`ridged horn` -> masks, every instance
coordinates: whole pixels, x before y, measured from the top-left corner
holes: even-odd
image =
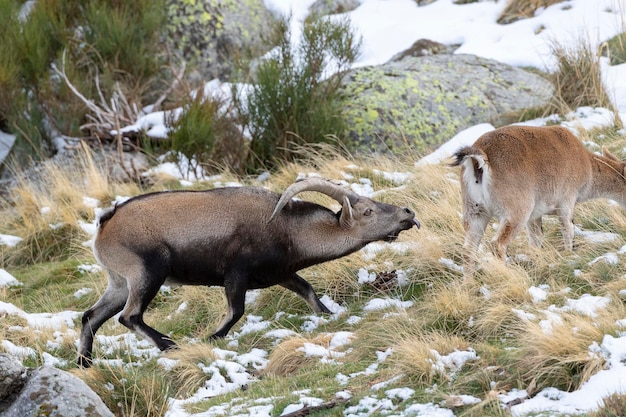
[[[268,223],[272,221],[275,217],[294,196],[305,191],[315,191],[326,195],[332,198],[341,204],[343,204],[344,197],[348,197],[352,204],[358,197],[357,195],[349,190],[342,187],[327,180],[319,178],[307,178],[296,181],[285,190],[277,203]]]

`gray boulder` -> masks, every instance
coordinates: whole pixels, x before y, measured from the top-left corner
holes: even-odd
[[[11,135],[0,131],[0,164],[2,164],[8,156],[14,144],[16,139],[15,135]]]
[[[15,358],[7,354],[2,353],[0,356],[0,412],[7,408],[9,404],[13,401],[26,382],[28,377],[26,368]]]
[[[71,374],[53,367],[45,366],[27,372],[18,361],[12,359],[7,355],[0,355],[0,395],[4,396],[0,401],[0,417],[33,416],[68,417],[114,417],[114,415],[97,395],[82,380]]]
[[[350,71],[343,79],[343,89],[349,99],[346,110],[349,128],[346,134],[354,149],[379,152],[400,152],[406,148],[428,153],[460,131],[475,124],[487,122],[499,127],[517,121],[522,113],[530,109],[543,108],[549,104],[554,90],[551,83],[539,75],[492,60],[471,55],[449,55],[444,54],[419,57],[408,56],[398,61],[389,62],[383,65],[358,68]]]
[[[344,13],[351,11],[357,8],[361,4],[361,0],[316,0],[310,7],[309,9],[312,14],[325,15]]]
[[[419,39],[412,44],[409,48],[393,56],[389,61],[399,61],[407,57],[418,57],[441,54],[452,54],[460,45],[447,45],[427,39]]]
[[[197,81],[206,81],[216,78],[229,80],[233,72],[233,63],[238,59],[260,56],[266,51],[263,40],[268,38],[273,16],[261,0],[200,0],[191,2],[176,0],[168,0],[166,5],[168,9],[168,22],[169,42],[173,50],[190,64],[187,68],[196,68],[198,72],[187,74],[191,79]]]

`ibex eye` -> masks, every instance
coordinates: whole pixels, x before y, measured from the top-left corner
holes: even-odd
[[[372,213],[372,209],[369,208],[365,210],[364,215],[366,216],[370,216]]]

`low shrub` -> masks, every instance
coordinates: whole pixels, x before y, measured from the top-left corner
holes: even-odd
[[[292,161],[298,158],[298,150],[301,145],[311,143],[337,143],[336,135],[344,131],[344,121],[342,117],[343,99],[339,91],[342,74],[348,69],[359,53],[360,42],[347,20],[337,21],[314,17],[307,21],[297,47],[293,47],[288,22],[284,19],[278,22],[275,29],[277,46],[273,54],[258,65],[253,86],[248,93],[238,92],[240,96],[245,94],[245,99],[238,100],[237,107],[247,120],[247,126],[251,136],[249,165],[252,169],[275,166],[280,161]]]
[[[177,163],[182,172],[188,176],[197,172],[200,167],[219,171],[226,167],[235,172],[242,172],[245,163],[246,145],[244,137],[224,107],[224,101],[218,97],[203,98],[200,94],[183,104],[183,112],[177,120],[171,122],[170,146],[172,151],[170,155]]]
[[[72,0],[43,0],[28,8],[16,1],[3,2],[0,6],[0,35],[4,41],[0,45],[0,54],[3,58],[0,68],[0,129],[17,134],[17,150],[21,153],[20,163],[28,162],[29,157],[41,158],[53,152],[52,138],[60,135],[83,136],[93,133],[93,120],[88,113],[87,101],[108,102],[111,97],[122,92],[130,106],[140,109],[158,96],[166,83],[158,83],[169,75],[164,69],[166,58],[161,43],[165,14],[162,0],[156,3],[143,0],[131,3],[98,1],[83,3]],[[54,67],[59,67],[67,79],[60,78]]]

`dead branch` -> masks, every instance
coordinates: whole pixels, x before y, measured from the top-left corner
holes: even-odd
[[[282,417],[299,417],[306,416],[314,412],[330,409],[335,407],[347,401],[344,400],[331,400],[331,401],[321,404],[317,406],[306,406],[296,411],[287,414],[283,414]]]
[[[71,83],[65,72],[65,67],[66,51],[64,51],[62,57],[60,70],[53,62],[52,69],[57,75],[61,77],[70,90],[87,106],[91,113],[86,115],[90,122],[80,127],[82,129],[86,127],[95,128],[101,131],[107,132],[117,127],[119,132],[119,127],[123,124],[132,124],[139,116],[139,112],[135,105],[130,105],[118,82],[115,83],[111,99],[107,101],[100,86],[98,73],[95,78],[96,89],[100,100],[99,104],[81,94],[79,90]]]
[[[174,80],[167,90],[159,97],[153,105],[153,111],[157,111],[160,107],[163,102],[167,97],[178,85],[182,81],[186,66],[185,62],[183,62],[180,69],[174,76]]]

